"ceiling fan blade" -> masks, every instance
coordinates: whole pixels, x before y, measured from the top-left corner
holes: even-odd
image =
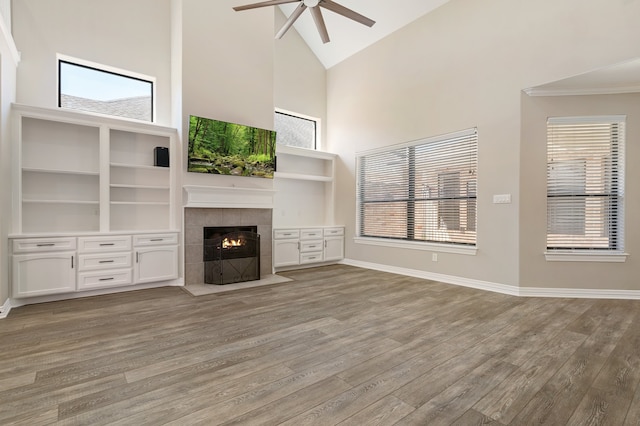
[[[279,39],[283,37],[284,35],[301,15],[307,7],[302,1],[299,5],[291,15],[277,34],[276,33],[276,38]]]
[[[320,8],[316,6],[317,7],[310,7],[310,11],[319,33],[323,43],[327,44],[330,40],[326,26],[323,17],[322,13]]]
[[[283,4],[290,3],[298,2],[301,0],[272,0],[270,1],[265,1],[257,3],[240,6],[234,7],[233,8],[235,11],[239,11],[270,6]]]
[[[341,5],[330,0],[320,0],[318,5],[324,8],[348,18],[367,26],[372,27],[376,22],[356,12]]]

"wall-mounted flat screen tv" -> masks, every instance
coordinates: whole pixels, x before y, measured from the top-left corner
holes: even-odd
[[[194,116],[190,116],[189,123],[188,156],[188,172],[194,172],[223,175],[268,178],[273,178],[276,162],[275,152],[276,146],[276,132],[244,125]]]

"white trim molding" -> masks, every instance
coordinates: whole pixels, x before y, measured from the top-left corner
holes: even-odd
[[[441,274],[425,271],[398,267],[348,259],[345,259],[338,263],[342,264],[374,270],[419,278],[476,289],[490,291],[515,296],[519,296],[519,291],[518,287],[455,276]]]
[[[437,252],[467,255],[477,255],[477,246],[470,246],[441,243],[435,243],[420,241],[406,241],[395,239],[391,239],[368,237],[354,237],[354,243],[359,244],[408,249]]]
[[[600,251],[588,252],[579,252],[573,251],[569,252],[557,251],[547,251],[544,253],[546,261],[563,262],[592,262],[615,263],[624,263],[629,255],[628,253],[616,252],[604,252]]]
[[[570,298],[599,299],[609,299],[640,300],[640,290],[581,289],[555,288],[520,287],[467,278],[392,266],[349,259],[345,259],[338,263],[357,267],[408,276],[471,288],[499,293],[512,296],[525,297]]]
[[[12,308],[11,299],[7,299],[4,304],[0,307],[0,319],[3,319],[7,317]]]
[[[186,194],[186,203],[183,207],[190,208],[248,208],[269,209],[273,209],[275,191],[270,189],[235,187],[202,186],[194,185],[186,185],[183,187]]]

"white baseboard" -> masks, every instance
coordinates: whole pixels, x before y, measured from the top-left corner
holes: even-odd
[[[89,291],[84,291],[35,297],[9,299],[7,302],[10,306],[15,308],[26,305],[51,302],[95,296],[125,292],[147,289],[171,286],[184,286],[184,282],[183,279],[178,279],[174,280],[150,283],[144,284],[139,284],[128,286],[108,288]]]
[[[513,296],[528,297],[569,298],[612,299],[623,299],[636,300],[640,299],[640,291],[636,290],[579,289],[557,288],[549,288],[519,287],[460,277],[418,270],[360,261],[349,259],[345,259],[339,263],[342,264],[374,270],[436,281],[448,284],[457,285],[482,290],[490,291]]]
[[[0,307],[0,319],[3,319],[7,317],[12,307],[11,300],[12,299],[7,299],[4,304]]]

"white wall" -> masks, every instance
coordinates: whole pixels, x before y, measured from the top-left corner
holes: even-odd
[[[347,223],[346,256],[351,259],[514,286],[520,285],[520,257],[517,249],[530,242],[519,240],[520,231],[531,224],[521,221],[519,206],[523,199],[532,196],[528,188],[520,185],[520,94],[522,89],[640,56],[640,32],[636,19],[640,14],[640,2],[625,0],[575,0],[530,2],[507,0],[453,0],[328,71],[328,132],[329,150],[338,153],[341,158],[338,173],[338,222]],[[478,254],[474,256],[440,253],[438,262],[432,262],[430,253],[415,250],[374,247],[354,243],[355,221],[355,152],[469,128],[478,127],[479,141],[478,193]],[[512,194],[512,204],[492,204],[493,194]]]
[[[142,74],[156,77],[156,120],[158,124],[171,126],[171,13],[170,0],[117,0],[101,1],[67,0],[46,1],[36,0],[21,0],[14,3],[13,8],[15,41],[22,54],[22,62],[18,71],[18,102],[30,105],[53,108],[57,107],[57,73],[56,54],[58,53]]]
[[[326,71],[324,67],[297,32],[292,27],[282,39],[276,41],[274,51],[275,56],[274,67],[274,96],[275,106],[282,109],[321,119],[321,137],[326,134]],[[286,18],[279,8],[275,8],[275,27],[277,31],[285,24]]]
[[[236,13],[228,2],[205,0],[183,1],[182,16],[182,90],[183,158],[186,158],[189,115],[193,115],[269,129],[273,129],[274,88],[274,10],[270,7]],[[183,184],[188,185],[221,186],[240,186],[272,188],[272,179],[243,178],[186,172],[187,164],[183,160]]]

